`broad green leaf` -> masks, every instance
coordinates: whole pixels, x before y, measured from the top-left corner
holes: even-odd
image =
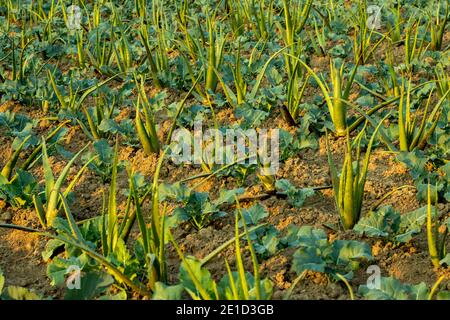
[[[292,247],[298,246],[305,247],[314,247],[323,248],[327,246],[328,242],[326,233],[321,229],[314,228],[310,226],[304,226],[300,227],[293,225],[289,225],[287,235],[280,240],[286,245]]]
[[[103,272],[93,272],[93,271],[81,275],[80,282],[80,288],[69,289],[69,288],[66,289],[65,300],[90,300],[95,298],[109,288],[114,282],[113,276]]]
[[[181,284],[170,286],[167,285],[161,282],[156,282],[155,285],[155,289],[152,298],[154,300],[180,300],[184,288]]]
[[[397,159],[402,162],[406,164],[406,165],[410,170],[410,172],[414,180],[420,176],[423,176],[426,172],[425,166],[429,158],[425,156],[422,151],[416,149],[415,151],[409,152],[402,151],[397,155]]]
[[[43,260],[47,262],[53,254],[55,250],[59,248],[65,244],[61,241],[56,239],[50,239],[46,244],[45,248],[41,253]]]
[[[399,234],[395,238],[396,241],[401,242],[407,242],[416,234],[420,233],[422,227],[426,220],[427,214],[427,205],[408,213],[401,215],[399,230]],[[437,214],[436,213],[435,209],[433,209],[433,215]]]
[[[450,252],[449,254],[445,254],[447,255],[441,260],[440,259],[440,264],[443,265],[445,265],[450,266]]]
[[[371,237],[389,237],[397,233],[400,225],[400,214],[396,212],[393,208],[389,206],[385,206],[375,211],[370,212],[357,223],[353,229],[356,233],[364,234]]]
[[[199,292],[189,274],[184,263],[188,263],[190,268],[192,271],[195,277],[203,288],[209,292],[212,297],[213,295],[211,291],[214,285],[210,272],[205,268],[201,268],[201,262],[197,259],[191,256],[185,257],[185,262],[182,263],[180,267],[179,277],[181,285],[185,288],[195,293],[199,297]]]
[[[332,243],[332,251],[331,256],[334,261],[336,265],[340,265],[347,266],[354,270],[359,266],[359,261],[368,261],[372,260],[371,250],[370,246],[366,243],[361,242],[353,240],[337,240]]]
[[[297,274],[301,274],[303,271],[308,270],[321,272],[325,272],[326,262],[322,257],[320,252],[317,248],[313,247],[302,247],[295,252],[293,256],[293,264],[292,268]]]
[[[242,209],[242,213],[244,217],[244,219],[247,225],[255,225],[261,220],[267,217],[268,217],[269,214],[267,210],[264,206],[259,203],[255,204],[249,208]],[[242,226],[242,222],[240,220],[239,224],[240,228]]]
[[[220,190],[219,196],[214,202],[215,205],[227,204],[236,202],[235,201],[235,197],[244,193],[246,189],[242,188],[236,188],[238,189],[226,190]]]
[[[289,181],[285,179],[281,179],[276,182],[275,186],[278,191],[286,193],[288,199],[288,203],[295,207],[301,207],[304,203],[307,198],[314,195],[314,190],[310,188],[304,188],[300,189],[292,185]]]
[[[236,117],[236,118],[241,119],[243,120],[241,124],[244,128],[251,128],[260,125],[263,120],[265,120],[269,113],[259,109],[257,109],[247,104],[243,104],[238,106],[237,106],[234,112]]]
[[[271,256],[275,254],[278,250],[278,246],[280,242],[279,238],[277,236],[278,232],[268,232],[261,238],[260,242],[254,242],[253,245],[255,249],[256,252],[261,256]]]
[[[108,141],[104,139],[101,139],[94,142],[93,145],[96,151],[99,156],[100,161],[108,163],[112,163],[114,156],[114,152],[113,148],[109,145]]]
[[[184,201],[188,198],[190,194],[190,190],[189,189],[185,184],[181,184],[180,182],[173,183],[175,184],[163,183],[159,184],[159,195],[160,201],[165,201],[163,200],[169,199],[177,201]]]
[[[392,277],[382,277],[380,280],[380,288],[370,288],[366,285],[360,286],[358,292],[365,298],[369,300],[423,300],[427,299],[428,294],[428,290],[424,282],[414,286],[409,284],[402,284],[399,280]]]
[[[52,262],[47,265],[47,276],[50,278],[52,286],[60,286],[64,284],[66,280],[66,277],[70,271],[71,267],[78,267],[81,271],[87,263],[86,256],[82,255],[78,257],[71,257],[66,259],[59,257],[55,257]]]

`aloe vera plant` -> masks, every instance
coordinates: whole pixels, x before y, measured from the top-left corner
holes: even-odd
[[[441,266],[441,261],[446,258],[445,264],[450,264],[450,256],[447,257],[446,248],[446,240],[449,230],[448,225],[442,225],[444,231],[440,234],[436,217],[438,211],[437,206],[437,202],[433,207],[432,202],[431,189],[430,184],[428,184],[427,193],[427,221],[426,225],[427,235],[428,249],[432,264],[436,268]],[[438,198],[435,194],[436,203]]]
[[[387,19],[387,23],[389,31],[389,36],[392,43],[399,43],[400,40],[401,42],[401,30],[402,18],[400,8],[401,10],[401,2],[391,1],[389,6],[388,8],[389,12],[391,15],[391,19]]]
[[[14,39],[10,39],[12,52],[12,71],[10,76],[10,80],[15,81],[23,81],[25,76],[25,68],[27,67],[28,61],[31,57],[27,57],[26,51],[29,46],[33,43],[33,39],[26,39],[22,31],[20,44],[21,42],[20,48],[17,48]],[[16,61],[17,57],[16,58],[18,49],[20,50],[18,56],[18,61]]]
[[[330,75],[332,87],[331,89],[306,63],[299,59],[297,61],[302,65],[317,82],[325,98],[328,109],[333,123],[335,127],[335,132],[337,136],[345,136],[347,131],[347,101],[350,94],[350,91],[355,78],[358,67],[357,63],[352,70],[350,76],[345,85],[343,84],[344,78],[344,63],[338,68],[335,61],[330,61]]]
[[[18,179],[17,170],[25,172],[31,168],[36,162],[39,158],[41,154],[42,149],[45,142],[51,142],[53,146],[53,144],[57,143],[64,134],[65,133],[62,129],[67,122],[63,122],[63,123],[49,133],[43,142],[36,146],[28,157],[18,166],[17,165],[19,157],[31,135],[25,137],[17,148],[11,155],[8,160],[5,164],[0,172],[0,175],[7,181],[11,183]],[[16,169],[16,172],[13,171]]]
[[[304,94],[311,74],[304,74],[300,77],[297,72],[298,67],[301,65],[297,62],[294,67],[293,74],[289,76],[287,91],[287,101],[282,110],[284,119],[291,125],[295,125],[298,123],[298,119],[300,111],[300,105],[303,99]]]
[[[137,132],[140,140],[143,146],[145,154],[149,155],[153,153],[158,153],[160,149],[159,139],[157,135],[153,113],[151,111],[151,106],[146,94],[143,81],[139,83],[137,79],[135,79],[136,86],[139,94],[136,104],[136,112],[135,123]],[[144,122],[142,121],[140,109],[140,104],[142,104],[144,115]]]
[[[166,17],[162,8],[163,4],[159,3],[157,0],[152,3],[152,11],[153,25],[156,29],[156,45],[152,46],[150,41],[152,37],[150,36],[147,24],[142,20],[139,34],[141,42],[144,45],[149,66],[150,76],[154,84],[158,88],[162,88],[163,84],[159,77],[160,77],[161,73],[168,71],[169,63],[168,55],[169,49],[167,45],[167,40],[165,36]]]
[[[205,90],[215,92],[218,82],[217,74],[215,70],[218,70],[222,62],[223,58],[224,49],[225,43],[225,38],[222,34],[222,31],[217,31],[217,25],[215,21],[215,14],[212,16],[207,16],[207,24],[209,39],[208,37],[209,45],[207,55],[205,79]]]
[[[295,67],[296,62],[289,56],[291,55],[298,56],[304,48],[298,42],[295,36],[297,33],[301,32],[305,25],[310,13],[312,5],[312,0],[307,0],[304,4],[299,1],[293,0],[283,0],[284,27],[278,24],[278,28],[280,29],[285,46],[288,47],[288,51],[290,55],[285,55],[285,64],[288,75],[292,76],[295,68],[300,74],[300,70]]]
[[[407,92],[405,94],[403,84],[401,88],[400,99],[398,112],[400,149],[402,151],[411,151],[416,148],[423,149],[436,128],[441,112],[441,107],[450,91],[449,89],[440,99],[429,113],[429,109],[433,92],[433,90],[430,91],[425,106],[420,124],[417,128],[417,124],[419,119],[419,112],[416,110],[412,116],[411,80],[409,80],[406,87]]]
[[[443,40],[446,27],[450,19],[449,2],[445,0],[445,10],[442,18],[440,13],[441,7],[441,2],[443,1],[439,0],[438,4],[435,6],[436,10],[436,16],[434,20],[430,13],[430,25],[431,41],[430,45],[432,50],[441,50],[442,48]]]
[[[404,41],[405,45],[405,58],[404,63],[408,72],[412,72],[413,67],[413,63],[421,59],[426,50],[424,37],[419,37],[420,33],[420,29],[422,18],[416,19],[415,21],[414,16],[409,19],[408,24],[405,30],[405,37]]]
[[[55,180],[50,164],[45,141],[42,141],[42,163],[44,171],[45,183],[45,193],[46,205],[45,209],[39,195],[34,196],[33,200],[37,214],[41,224],[44,228],[51,227],[58,214],[61,203],[60,200],[60,195],[62,187],[66,180],[72,165],[79,156],[88,146],[86,146],[77,153],[73,157],[66,165],[60,174],[60,176]],[[69,185],[64,191],[63,195],[67,197],[68,193],[72,190],[76,183],[81,177],[83,172],[89,163],[89,162],[81,168],[75,176]]]
[[[4,177],[8,181],[12,178],[12,174],[18,160],[21,152],[27,141],[31,136],[27,136],[22,142],[19,146],[12,154],[9,159],[3,167],[0,173],[0,175]]]
[[[445,69],[442,64],[438,64],[434,70],[435,76],[436,84],[440,97],[443,97],[450,88],[450,76],[445,70]]]
[[[313,19],[314,27],[314,34],[308,30],[307,32],[309,36],[311,43],[311,44],[314,49],[316,54],[319,55],[325,55],[327,46],[326,27],[327,26],[323,26],[319,27],[318,23],[316,18]]]
[[[388,97],[396,97],[400,95],[400,86],[399,82],[397,78],[397,74],[395,70],[394,63],[394,57],[392,47],[390,47],[387,53],[387,57],[386,60],[388,67],[389,76],[387,80],[384,81],[384,86],[386,93]]]
[[[101,131],[100,127],[103,121],[106,120],[112,119],[113,115],[116,105],[116,99],[114,96],[111,101],[107,99],[103,96],[98,96],[95,100],[95,107],[87,108],[83,108],[83,109],[88,125],[86,126],[81,120],[77,119],[77,121],[84,132],[93,140],[98,140],[105,137],[107,135]]]
[[[246,21],[246,23],[250,24],[253,30],[257,35],[259,39],[264,39],[268,37],[272,27],[273,20],[272,16],[273,14],[273,10],[274,0],[270,0],[268,5],[266,5],[264,0],[244,0],[242,3],[236,2],[236,6],[242,7],[242,10],[237,12],[240,12],[242,20]]]
[[[113,51],[117,66],[122,73],[126,73],[129,69],[133,67],[133,53],[130,46],[126,29],[130,28],[122,23],[121,14],[121,8],[115,4],[111,4],[112,14],[112,20],[118,31],[118,37],[116,37],[115,32],[111,32],[111,40],[113,44]]]
[[[100,74],[111,75],[112,71],[111,63],[113,52],[112,44],[111,40],[107,40],[105,36],[101,34],[97,28],[97,30],[94,43],[91,42],[91,39],[87,40],[85,45],[83,48],[83,53],[85,56],[86,64],[89,64],[94,67],[96,71],[100,73]]]
[[[355,224],[359,221],[361,214],[364,190],[372,148],[377,133],[382,123],[380,123],[375,129],[369,141],[364,158],[365,159],[361,159],[361,140],[365,132],[365,128],[359,133],[351,144],[347,134],[347,144],[345,156],[340,177],[338,176],[338,172],[331,153],[329,146],[328,138],[326,138],[328,158],[336,206],[342,225],[344,229],[352,229]],[[356,147],[356,159],[352,154],[352,146]]]
[[[356,64],[360,64],[364,65],[372,56],[379,45],[381,44],[385,37],[384,35],[381,35],[379,40],[372,44],[372,40],[375,35],[379,35],[379,33],[373,29],[369,28],[367,23],[368,19],[367,12],[367,0],[360,0],[358,4],[358,15],[355,19],[353,47],[354,55],[354,60]]]
[[[240,43],[239,43],[234,55],[234,62],[230,63],[230,67],[232,75],[233,82],[231,87],[225,82],[224,77],[220,74],[218,70],[214,68],[218,80],[224,92],[226,98],[229,105],[235,109],[244,104],[248,101],[250,97],[248,89],[248,81],[242,71],[242,63],[241,56],[242,52]],[[248,65],[248,67],[251,67],[251,60]]]

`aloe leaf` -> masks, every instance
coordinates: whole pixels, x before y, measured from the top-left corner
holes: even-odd
[[[0,174],[8,180],[10,180],[12,175],[13,170],[19,158],[20,153],[25,145],[26,142],[30,139],[31,135],[28,135],[22,142],[12,155],[1,171]]]
[[[236,263],[238,271],[239,278],[239,282],[243,292],[243,296],[244,300],[249,300],[249,292],[245,274],[245,269],[243,263],[241,250],[240,246],[239,229],[238,224],[239,226],[239,216],[238,212],[236,212],[235,219],[235,249]]]
[[[72,214],[68,204],[65,197],[60,192],[61,201],[63,205],[64,210],[66,214],[66,217],[73,235],[74,239],[84,245],[87,245],[79,228],[77,225],[75,220]]]
[[[47,200],[46,219],[48,225],[52,226],[54,220],[58,213],[57,207],[58,203],[59,193],[61,189],[62,185],[65,181],[72,165],[79,156],[89,145],[89,144],[82,148],[66,165],[58,178],[55,183],[48,160],[48,158],[44,141],[43,152],[43,163],[44,169],[47,173],[49,181],[49,188],[46,182],[46,192],[49,192]]]
[[[117,201],[116,197],[117,181],[117,176],[118,154],[118,142],[116,138],[116,143],[115,145],[112,172],[111,182],[109,190],[108,201],[108,206],[107,223],[108,227],[107,230],[108,252],[114,252],[119,238],[118,229]]]

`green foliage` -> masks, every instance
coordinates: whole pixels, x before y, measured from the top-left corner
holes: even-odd
[[[440,151],[435,154],[427,154],[419,150],[415,150],[412,152],[401,152],[397,155],[397,159],[405,164],[409,171],[409,173],[413,179],[418,191],[416,196],[419,200],[424,202],[427,201],[427,192],[428,184],[431,184],[432,193],[431,198],[433,202],[436,201],[436,195],[439,202],[446,198],[448,202],[450,186],[448,177],[450,176],[450,164],[440,161]]]
[[[162,184],[160,187],[160,194],[163,199],[171,199],[182,204],[182,206],[175,209],[173,215],[179,222],[184,221],[188,221],[192,223],[196,229],[201,229],[207,225],[212,220],[225,216],[227,214],[219,208],[223,205],[229,204],[234,202],[234,197],[243,193],[245,189],[241,188],[229,190],[221,190],[219,196],[216,200],[211,200],[208,193],[189,190],[184,186],[179,184],[173,185]]]
[[[371,211],[356,224],[353,230],[358,233],[363,234],[367,236],[384,238],[399,243],[409,242],[414,236],[420,233],[423,226],[426,222],[427,216],[427,205],[407,213],[401,215],[390,206],[385,206],[375,211]],[[433,216],[436,216],[436,212],[433,210]]]
[[[398,280],[392,277],[387,278],[385,277],[381,277],[380,282],[380,289],[373,288],[369,288],[365,285],[360,286],[358,291],[365,299],[374,300],[423,300],[427,299],[428,295],[428,288],[423,282],[417,285],[411,285],[402,283]]]
[[[310,188],[302,188],[300,189],[292,185],[289,181],[285,179],[280,180],[276,181],[275,186],[277,190],[287,195],[288,203],[297,208],[303,206],[306,199],[314,195],[314,190]]]
[[[103,182],[109,182],[111,179],[114,161],[114,149],[109,145],[108,141],[104,139],[101,139],[93,142],[94,152],[89,152],[83,155],[82,158],[85,161],[89,161],[88,167],[101,177]],[[123,165],[118,164],[119,168]]]
[[[291,244],[299,247],[294,254],[292,268],[297,274],[301,274],[304,270],[309,270],[326,273],[330,274],[338,279],[337,274],[343,274],[346,278],[351,278],[354,270],[358,269],[361,262],[370,261],[372,258],[370,247],[365,243],[352,240],[337,240],[331,243],[328,242],[327,237],[324,231],[308,226],[303,226],[298,229],[296,233],[291,232],[286,240]]]

